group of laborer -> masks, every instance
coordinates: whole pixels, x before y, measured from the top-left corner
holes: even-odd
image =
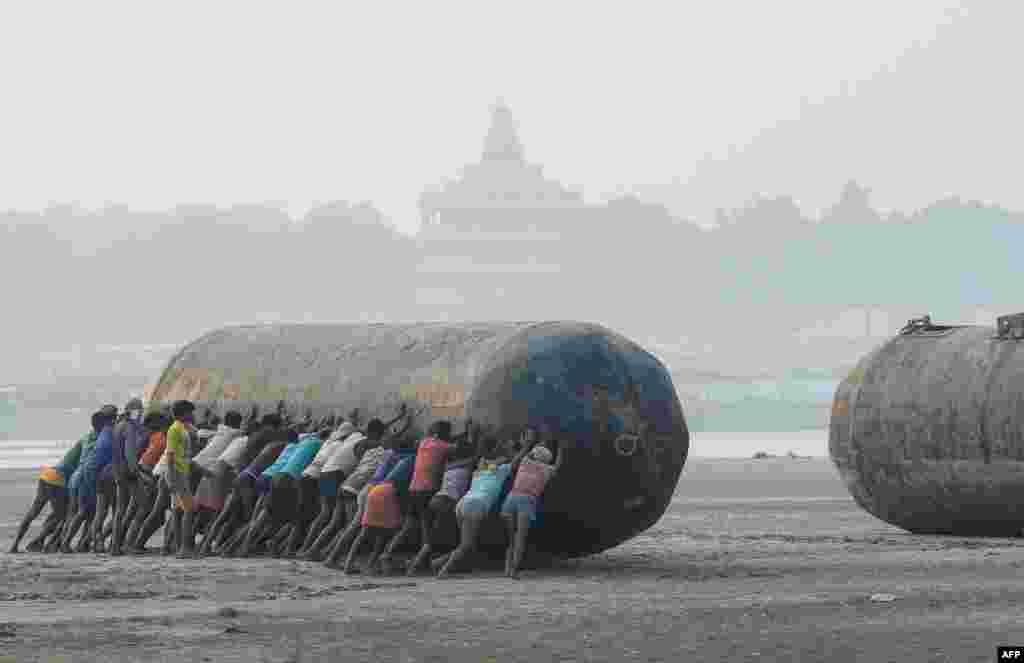
[[[195,405],[188,401],[176,401],[168,411],[146,413],[140,399],[131,399],[120,414],[109,404],[92,415],[92,429],[75,443],[58,464],[40,471],[35,500],[22,522],[10,551],[17,552],[20,541],[48,503],[52,511],[40,532],[27,546],[28,551],[105,552],[115,555],[145,552],[146,543],[165,522],[163,554],[245,556],[258,552],[316,560],[352,573],[357,555],[367,542],[373,546],[363,571],[391,573],[393,552],[418,530],[421,548],[405,569],[411,575],[429,565],[441,578],[463,565],[476,546],[482,522],[492,513],[501,512],[509,537],[505,573],[516,577],[543,490],[565,460],[568,446],[525,429],[518,440],[502,441],[467,420],[465,430],[456,436],[450,421],[436,421],[422,440],[407,435],[413,418],[403,403],[391,422],[375,418],[360,429],[358,409],[339,421],[334,415],[315,421],[308,410],[303,421],[293,422],[281,402],[276,412],[260,416],[255,406],[244,421],[241,412],[227,411],[222,422],[207,410],[202,424],[194,424]],[[452,552],[432,559],[439,527],[453,516],[459,528],[459,542]]]

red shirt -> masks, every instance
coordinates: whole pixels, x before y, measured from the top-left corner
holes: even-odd
[[[436,491],[440,486],[448,453],[456,445],[433,437],[426,437],[418,446],[410,488],[410,492],[419,492]]]

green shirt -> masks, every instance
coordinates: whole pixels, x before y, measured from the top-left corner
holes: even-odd
[[[83,447],[87,446],[94,447],[97,439],[96,432],[89,432],[81,437],[66,453],[56,468],[69,478],[79,465],[83,452]]]
[[[66,453],[62,459],[60,464],[64,466],[77,468],[82,452],[83,445],[85,439],[91,439],[95,443],[95,433],[90,433],[82,439],[79,439]]]
[[[79,439],[82,444],[79,459],[79,465],[83,466],[95,456],[98,438],[98,434],[94,432],[91,432]]]
[[[189,449],[189,434],[185,424],[180,421],[175,421],[168,430],[166,436],[166,448],[168,452],[173,452],[175,470],[181,474],[188,474],[190,470],[190,460],[188,455]]]

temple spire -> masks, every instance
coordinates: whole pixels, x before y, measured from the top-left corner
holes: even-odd
[[[523,148],[518,136],[516,123],[508,107],[500,97],[492,108],[491,123],[485,138],[482,161],[496,160],[515,161],[520,162],[524,161]]]

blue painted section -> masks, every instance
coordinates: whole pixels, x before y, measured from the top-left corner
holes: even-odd
[[[631,375],[639,390],[640,412],[642,417],[653,424],[655,432],[669,434],[674,433],[673,420],[673,405],[677,397],[669,374],[652,355],[639,351],[632,351],[624,354]]]
[[[527,342],[527,369],[517,369],[512,376],[512,398],[528,404],[528,419],[530,427],[538,427],[546,423],[556,430],[571,433],[589,441],[595,426],[594,398],[590,385],[604,385],[612,402],[622,403],[630,401],[628,393],[630,380],[637,391],[638,413],[653,425],[656,431],[672,432],[672,405],[676,396],[668,374],[652,356],[640,351],[624,351],[610,346],[606,337],[597,334],[565,336],[549,335],[531,336]],[[629,423],[613,412],[609,422],[610,430],[616,434],[626,431]]]

